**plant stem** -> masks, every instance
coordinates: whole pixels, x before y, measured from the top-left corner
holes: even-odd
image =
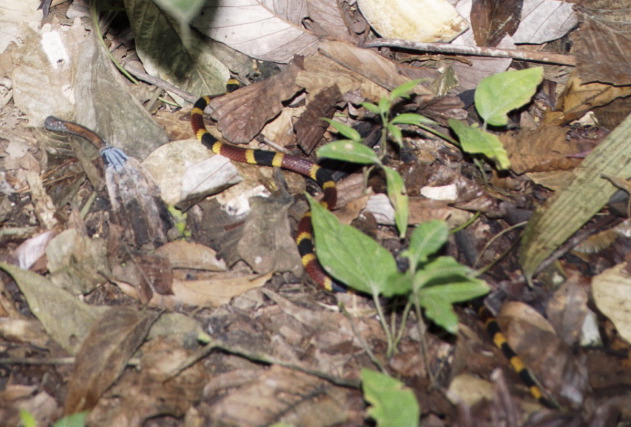
[[[373,292],[372,297],[373,295],[373,300],[375,304],[378,315],[386,336],[387,342],[387,351],[386,353],[388,359],[392,356],[394,350],[393,345],[392,335],[385,318],[383,310],[381,304],[379,300],[379,296],[377,292]]]

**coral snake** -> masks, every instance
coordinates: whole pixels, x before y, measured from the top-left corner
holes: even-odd
[[[309,177],[318,183],[324,192],[320,203],[328,209],[334,209],[337,199],[337,192],[335,183],[329,171],[310,161],[300,157],[264,150],[243,148],[221,142],[210,134],[205,127],[203,115],[204,110],[211,100],[210,96],[204,96],[196,101],[191,112],[191,124],[197,139],[213,152],[235,161],[257,165],[278,167],[293,171]],[[544,406],[555,409],[558,405],[545,397],[535,378],[515,352],[509,345],[494,316],[483,304],[478,304],[476,308],[477,314],[483,322],[493,342],[502,352],[529,390],[532,396]],[[303,266],[310,277],[326,290],[338,292],[345,291],[343,287],[334,282],[323,270],[317,260],[314,249],[310,211],[299,220],[296,240]],[[44,127],[48,130],[76,135],[88,140],[99,150],[107,166],[119,169],[125,164],[127,157],[124,152],[110,145],[93,131],[75,123],[50,116],[45,120]],[[239,87],[239,82],[229,80],[228,89],[233,90]]]
[[[323,206],[330,210],[335,207],[337,199],[337,192],[335,183],[329,171],[304,158],[266,150],[244,148],[228,144],[220,141],[209,133],[204,124],[204,110],[213,98],[205,95],[196,101],[191,112],[191,122],[192,128],[198,140],[213,152],[224,156],[234,161],[256,165],[278,167],[299,173],[312,179],[322,188],[323,196],[320,202]],[[477,313],[483,322],[493,342],[503,353],[511,365],[529,389],[531,395],[546,407],[556,407],[556,405],[544,396],[534,377],[521,360],[508,344],[494,316],[484,305],[480,304],[477,308]],[[310,211],[301,218],[298,225],[296,239],[303,266],[310,277],[326,290],[343,292],[344,288],[337,284],[324,272],[317,260],[314,249]],[[227,85],[228,91],[232,91],[239,87],[239,82],[231,79]]]
[[[191,112],[191,125],[197,139],[214,153],[219,154],[237,162],[253,164],[254,165],[280,167],[309,177],[318,183],[324,193],[320,203],[329,210],[334,208],[337,201],[337,192],[333,178],[329,171],[306,159],[291,155],[271,151],[238,147],[220,141],[208,132],[204,124],[204,110],[211,100],[211,96],[204,96],[197,100]],[[507,342],[494,316],[482,303],[477,306],[477,314],[483,322],[493,342],[502,352],[527,387],[531,395],[543,405],[549,408],[556,408],[557,405],[545,397],[534,376]],[[313,240],[313,228],[311,224],[311,213],[307,212],[300,220],[296,234],[296,241],[303,265],[308,275],[317,283],[325,289],[331,291],[344,291],[343,287],[339,285],[326,274],[318,262],[315,254]],[[239,87],[239,83],[231,79],[227,85],[228,91],[233,91]]]

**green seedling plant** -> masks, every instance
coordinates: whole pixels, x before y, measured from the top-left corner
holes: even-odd
[[[481,81],[474,94],[474,102],[477,112],[483,121],[482,126],[472,125],[451,118],[448,122],[450,127],[457,136],[462,150],[471,154],[480,154],[494,161],[497,168],[501,170],[506,170],[510,168],[510,160],[498,136],[487,131],[488,126],[499,127],[505,127],[508,123],[508,113],[525,105],[531,100],[543,78],[543,67],[536,67],[527,69],[500,73],[488,77]]]
[[[446,221],[434,220],[421,223],[411,233],[409,247],[400,255],[408,261],[406,271],[399,271],[394,256],[374,240],[353,227],[341,224],[334,215],[312,198],[307,196],[311,207],[316,249],[319,261],[331,276],[353,289],[372,295],[387,341],[387,358],[392,355],[402,335],[409,311],[414,308],[417,318],[422,323],[422,314],[450,333],[456,333],[458,320],[452,304],[470,300],[487,294],[490,288],[484,281],[475,277],[475,272],[451,257],[437,255],[448,239],[449,231]],[[531,99],[543,76],[541,67],[494,75],[482,81],[475,92],[475,104],[483,123],[481,128],[456,120],[449,120],[449,125],[458,138],[458,142],[430,128],[432,121],[418,114],[406,113],[390,118],[392,106],[401,98],[405,98],[420,81],[413,81],[400,86],[376,104],[364,103],[364,107],[379,116],[383,124],[379,153],[361,144],[362,139],[358,132],[349,126],[329,120],[330,124],[347,139],[335,141],[318,150],[318,156],[382,168],[386,176],[388,196],[395,210],[395,224],[402,238],[406,234],[408,218],[408,201],[404,182],[396,170],[382,164],[388,140],[402,146],[401,124],[415,125],[456,145],[469,154],[480,154],[494,161],[497,169],[509,169],[510,160],[498,137],[486,131],[488,125],[499,127],[508,125],[507,113],[524,105]],[[377,372],[363,369],[362,378],[365,399],[372,405],[368,412],[379,425],[417,425],[420,410],[412,392],[397,381]],[[393,321],[389,326],[379,296],[391,297],[402,296],[408,298],[402,313],[398,334]],[[397,424],[388,423],[395,418]]]
[[[366,170],[366,177],[375,166],[381,168],[386,176],[387,194],[395,212],[395,224],[402,239],[406,234],[408,222],[408,196],[406,192],[404,182],[398,171],[383,164],[382,160],[386,153],[388,140],[392,141],[400,147],[403,146],[402,132],[399,126],[403,124],[416,125],[426,129],[435,122],[419,114],[411,113],[405,113],[390,118],[392,107],[402,99],[408,98],[411,91],[419,84],[421,80],[412,80],[394,89],[388,96],[381,99],[377,104],[367,102],[361,103],[365,108],[379,116],[383,125],[378,150],[376,151],[362,144],[362,139],[359,133],[351,127],[342,123],[326,119],[345,139],[332,142],[320,148],[317,153],[319,157],[322,157],[362,164],[371,166]]]

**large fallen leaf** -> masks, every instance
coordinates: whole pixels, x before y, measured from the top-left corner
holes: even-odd
[[[599,310],[614,323],[618,332],[627,342],[631,342],[631,276],[625,268],[629,266],[623,263],[606,270],[594,278],[592,282],[592,291],[595,303]]]
[[[44,277],[32,272],[21,269],[6,263],[0,263],[0,268],[12,276],[26,299],[31,312],[35,315],[49,335],[71,354],[75,354],[79,342],[86,336],[91,325],[107,308],[99,306],[89,306],[65,290],[60,288]]]
[[[186,35],[186,43],[171,19],[152,1],[138,0],[125,0],[125,6],[135,37],[135,44],[136,50],[144,65],[150,74],[159,76],[196,95],[223,93],[225,89],[225,83],[229,77],[229,69],[215,56],[216,46],[205,42],[198,33],[192,32]]]
[[[427,42],[450,41],[463,31],[468,28],[468,23],[447,0],[358,0],[357,2],[362,13],[373,28],[382,36],[386,38],[395,38],[421,42]]]
[[[629,24],[631,13],[627,2],[619,1],[610,2],[597,2],[593,5],[589,2],[585,2],[585,7],[580,7],[579,14],[581,25],[576,35],[574,46],[577,58],[577,69],[582,79],[588,82],[596,81],[618,85],[631,85],[631,62],[628,53],[631,48],[631,28]]]
[[[513,37],[514,43],[540,44],[561,38],[576,26],[577,22],[576,14],[571,3],[563,1],[547,0],[525,0],[522,7],[521,22]]]
[[[249,56],[262,60],[283,63],[287,63],[296,55],[302,55],[306,56],[314,52],[319,38],[304,29],[301,24],[307,10],[307,0],[279,0],[275,1],[255,0],[211,0],[206,3],[198,17],[191,21],[191,25],[213,39],[221,42]]]
[[[102,394],[113,384],[123,371],[129,359],[144,340],[151,326],[160,314],[154,313],[143,313],[132,307],[113,307],[107,311],[96,321],[83,341],[76,356],[74,371],[68,386],[68,391],[63,411],[67,414],[88,410],[95,406]]]
[[[530,220],[523,235],[519,257],[525,276],[530,280],[537,270],[539,265],[606,204],[610,197],[617,189],[604,175],[627,177],[631,176],[631,153],[628,142],[631,137],[631,115],[629,115],[606,139],[591,152],[576,171],[574,180],[543,209],[538,209]]]

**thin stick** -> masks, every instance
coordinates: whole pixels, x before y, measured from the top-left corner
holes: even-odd
[[[152,76],[141,70],[139,66],[134,63],[127,62],[123,64],[124,69],[138,79],[155,86],[168,92],[171,92],[179,96],[188,102],[193,103],[199,98],[175,86],[161,78]]]
[[[446,43],[423,43],[397,39],[378,39],[365,44],[364,47],[393,47],[428,52],[463,55],[479,56],[501,58],[509,58],[546,63],[558,64],[563,65],[576,66],[576,60],[575,56],[545,52],[526,51],[517,49],[508,49],[457,45]]]

